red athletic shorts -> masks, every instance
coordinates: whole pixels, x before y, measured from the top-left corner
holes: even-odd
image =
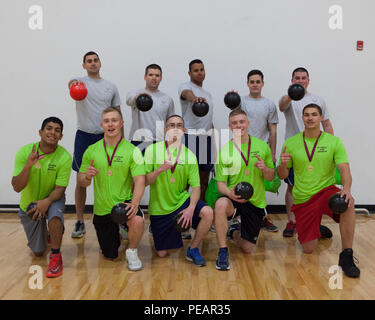
[[[340,223],[340,215],[332,212],[328,205],[328,200],[332,195],[341,191],[340,189],[333,185],[332,185],[323,189],[317,193],[304,203],[292,206],[291,211],[293,211],[295,215],[296,223],[296,227],[298,238],[301,244],[307,242],[317,239],[321,237],[320,231],[320,227],[321,221],[323,214],[330,216],[335,222]]]

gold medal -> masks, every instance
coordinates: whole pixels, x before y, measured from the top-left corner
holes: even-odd
[[[175,183],[175,178],[172,176],[170,179],[171,184],[172,183]]]
[[[108,170],[107,173],[108,176],[112,176],[113,173],[112,170]]]
[[[249,170],[245,170],[244,174],[245,172],[245,175],[249,176],[248,175],[250,174]]]
[[[310,164],[308,167],[308,171],[310,171],[310,173],[313,169],[312,165]]]
[[[40,169],[41,167],[41,165],[39,161],[37,162],[36,162],[34,166],[35,166],[36,169]]]

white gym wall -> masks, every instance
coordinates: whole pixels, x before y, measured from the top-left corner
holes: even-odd
[[[373,41],[375,2],[371,0],[352,1],[348,0],[283,0],[256,1],[252,0],[183,1],[175,0],[148,1],[100,0],[32,0],[3,0],[1,4],[0,21],[1,56],[0,63],[0,91],[2,116],[0,120],[1,147],[0,170],[0,205],[18,204],[19,197],[10,184],[16,151],[27,143],[39,141],[38,130],[43,119],[53,115],[61,118],[64,123],[64,136],[61,143],[72,154],[76,127],[75,103],[69,96],[67,84],[72,77],[86,75],[81,66],[83,54],[92,50],[98,52],[102,62],[101,76],[116,84],[120,92],[127,134],[130,126],[130,109],[124,104],[127,91],[144,86],[144,67],[153,62],[163,67],[163,79],[160,89],[173,97],[178,114],[180,107],[177,91],[179,84],[188,80],[188,62],[198,57],[205,63],[206,75],[204,86],[214,97],[214,124],[216,128],[227,128],[228,109],[223,104],[224,93],[235,88],[241,95],[248,94],[246,75],[252,68],[261,69],[266,77],[263,95],[277,103],[290,84],[291,72],[295,67],[304,66],[310,71],[310,91],[322,96],[326,100],[335,134],[342,138],[348,151],[353,178],[352,191],[357,204],[375,204],[372,183],[375,179],[373,164],[375,157],[373,121],[375,117],[373,91],[375,87],[375,58]],[[285,117],[279,112],[278,141],[277,150],[278,156],[284,139]],[[285,183],[282,183],[279,196],[267,193],[268,204],[284,204]],[[73,171],[67,192],[67,204],[74,204],[75,173]],[[356,40],[364,40],[364,51],[356,51]],[[87,204],[93,204],[92,188],[89,190]],[[148,204],[147,192],[142,203]]]

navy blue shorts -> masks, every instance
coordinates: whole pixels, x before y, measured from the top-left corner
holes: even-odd
[[[213,152],[212,144],[212,140],[211,136],[200,135],[190,135],[185,133],[185,146],[188,148],[196,155],[199,167],[199,171],[209,172],[213,170],[214,164],[212,164]]]
[[[95,134],[87,133],[83,131],[79,130],[77,130],[75,138],[74,149],[72,168],[74,171],[78,172],[82,162],[82,158],[84,153],[89,146],[95,143],[100,140],[104,138],[104,133],[102,134]]]
[[[294,171],[292,166],[289,170],[289,174],[287,178],[283,179],[285,180],[283,181],[289,185],[294,186]]]
[[[151,228],[154,241],[155,247],[157,251],[173,249],[183,247],[183,242],[180,234],[174,227],[174,217],[180,212],[188,207],[190,203],[190,196],[180,208],[171,213],[167,215],[150,215]],[[200,221],[199,215],[202,208],[208,205],[199,199],[195,208],[192,220],[192,228],[196,229]]]

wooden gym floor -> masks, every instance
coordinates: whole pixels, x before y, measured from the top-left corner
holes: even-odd
[[[75,214],[65,214],[65,231],[62,248],[64,268],[62,276],[54,279],[44,277],[49,260],[47,254],[40,258],[34,258],[26,244],[26,238],[16,213],[0,213],[0,300],[17,299],[46,299],[50,300],[63,299],[90,299],[159,300],[163,299],[174,300],[298,300],[375,299],[375,232],[375,216],[357,215],[354,248],[354,254],[360,262],[361,276],[358,280],[343,276],[342,289],[330,289],[330,278],[338,273],[329,273],[330,266],[337,265],[341,245],[338,225],[328,218],[323,218],[323,224],[331,228],[334,234],[332,239],[320,241],[317,251],[311,255],[303,254],[295,238],[282,238],[282,231],[286,223],[287,214],[271,214],[270,218],[280,229],[276,234],[261,230],[256,252],[252,255],[243,254],[232,242],[228,242],[230,257],[231,271],[216,271],[215,266],[217,247],[215,233],[210,232],[202,245],[201,252],[207,263],[207,267],[197,267],[185,260],[186,250],[189,240],[185,240],[183,248],[171,251],[168,257],[163,259],[157,257],[153,250],[152,236],[148,234],[149,217],[145,216],[145,232],[139,247],[139,255],[143,263],[143,270],[136,272],[128,271],[125,259],[125,249],[128,241],[122,241],[118,259],[114,261],[105,260],[101,255],[92,221],[92,215],[85,215],[86,223],[86,236],[81,239],[72,239],[70,235],[75,221]],[[28,269],[34,265],[41,266],[43,270],[43,289],[30,289],[29,281],[32,276]]]

